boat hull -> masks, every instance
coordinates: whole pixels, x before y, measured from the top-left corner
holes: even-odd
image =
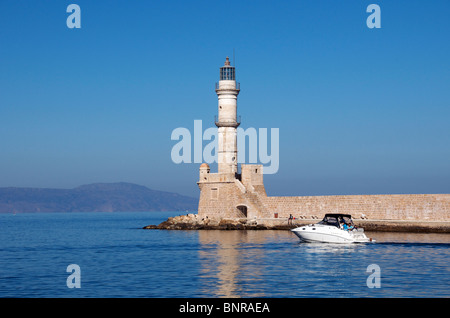
[[[316,224],[316,225],[305,226],[296,228],[291,230],[301,241],[308,242],[340,243],[346,244],[347,243],[360,243],[371,242],[372,240],[366,237],[362,231],[347,231],[336,227],[328,226],[321,226]]]

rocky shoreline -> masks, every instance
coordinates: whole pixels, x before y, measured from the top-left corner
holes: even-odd
[[[294,220],[293,224],[288,224],[287,219],[225,219],[217,219],[201,218],[196,214],[189,214],[169,218],[158,225],[149,225],[142,228],[145,229],[174,230],[289,230],[302,225],[317,223],[319,219],[298,219]],[[354,219],[355,225],[363,228],[367,231],[380,232],[399,232],[422,233],[450,233],[450,221],[412,221],[380,220]]]
[[[149,225],[144,227],[143,229],[153,229],[176,230],[270,230],[268,229],[277,230],[286,230],[297,227],[290,225],[268,226],[264,224],[258,224],[257,220],[239,219],[214,219],[204,218],[200,219],[196,214],[189,214],[169,218],[158,225]]]

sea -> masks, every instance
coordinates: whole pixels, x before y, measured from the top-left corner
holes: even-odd
[[[264,298],[358,298],[362,297],[379,298],[403,297],[412,298],[450,298],[450,234],[430,234],[367,232],[368,236],[375,239],[376,243],[343,245],[303,243],[290,231],[230,231],[208,230],[193,231],[143,230],[144,225],[158,224],[169,217],[182,214],[178,212],[128,212],[100,213],[34,213],[0,214],[0,297],[29,298]]]

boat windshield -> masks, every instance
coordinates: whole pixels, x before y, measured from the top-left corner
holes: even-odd
[[[319,222],[319,224],[327,225],[331,226],[335,226],[339,228],[340,228],[340,223],[344,222],[348,225],[354,225],[352,219],[350,215],[342,214],[326,214],[322,221]]]
[[[339,222],[337,217],[333,216],[325,216],[323,220],[318,223],[320,224],[334,226],[338,227],[339,229]]]

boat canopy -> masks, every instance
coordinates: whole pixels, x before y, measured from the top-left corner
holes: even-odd
[[[340,227],[340,223],[343,222],[347,224],[353,224],[351,217],[351,215],[347,214],[326,214],[323,219],[323,220],[318,223],[320,224],[329,225],[333,226]]]

